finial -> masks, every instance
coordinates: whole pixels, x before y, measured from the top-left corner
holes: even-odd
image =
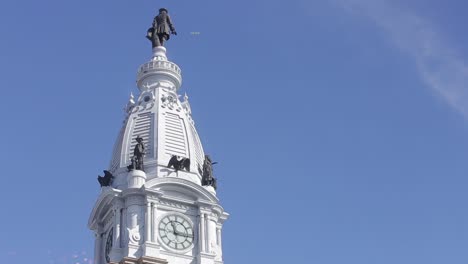
[[[123,109],[125,113],[129,113],[131,111],[135,104],[133,93],[131,91],[130,97],[126,105]]]
[[[187,102],[189,97],[188,96],[186,92],[184,94],[184,101]]]

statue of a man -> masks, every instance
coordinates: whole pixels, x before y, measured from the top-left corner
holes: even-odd
[[[138,135],[136,139],[137,143],[135,146],[134,150],[133,163],[134,163],[133,168],[137,170],[141,170],[144,171],[143,163],[143,159],[145,154],[145,149],[143,141],[143,138],[142,138]]]
[[[164,8],[159,8],[159,14],[154,18],[152,26],[147,33],[147,37],[152,43],[152,47],[163,46],[165,41],[169,40],[171,34],[177,35],[177,33],[168,14],[168,10]]]
[[[217,184],[216,179],[213,174],[213,170],[212,165],[217,164],[217,162],[212,162],[210,157],[209,155],[205,155],[205,158],[203,166],[202,177],[202,185],[205,186],[211,186],[215,189],[217,188]]]

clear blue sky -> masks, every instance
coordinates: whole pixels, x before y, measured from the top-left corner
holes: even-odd
[[[195,1],[120,1],[6,0],[0,2],[0,77],[2,118],[0,163],[2,168],[0,260],[4,263],[84,264],[84,258],[93,258],[93,236],[86,226],[89,214],[100,189],[95,177],[108,166],[114,141],[123,119],[122,109],[131,91],[136,92],[135,77],[138,66],[150,59],[150,43],[143,37],[158,7],[168,7],[179,34],[167,44],[169,57],[183,69],[183,92],[188,93],[197,127],[206,151],[219,163],[214,170],[219,180],[219,197],[231,217],[224,227],[223,240],[225,263],[378,264],[465,264],[468,260],[468,38],[466,32],[468,4],[463,1],[344,0],[246,1],[199,0]]]

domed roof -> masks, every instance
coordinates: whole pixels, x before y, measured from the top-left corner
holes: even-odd
[[[177,93],[182,81],[180,68],[175,64],[167,60],[164,47],[157,47],[154,51],[153,58],[150,62],[143,64],[138,71],[137,84],[141,92],[136,101],[132,95],[125,109],[126,117],[115,143],[109,169],[116,177],[113,184],[115,188],[125,189],[126,183],[127,167],[131,164],[137,136],[143,138],[146,154],[144,158],[144,169],[148,179],[164,177],[179,177],[200,184],[203,165],[205,155],[191,114],[191,110],[187,95],[182,102]],[[190,159],[190,171],[180,170],[176,173],[174,169],[167,167],[170,159],[174,156]]]

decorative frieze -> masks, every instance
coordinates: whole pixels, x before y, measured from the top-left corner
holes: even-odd
[[[188,206],[183,204],[170,201],[166,200],[160,200],[159,203],[161,205],[173,208],[185,210],[189,210],[191,208]]]

